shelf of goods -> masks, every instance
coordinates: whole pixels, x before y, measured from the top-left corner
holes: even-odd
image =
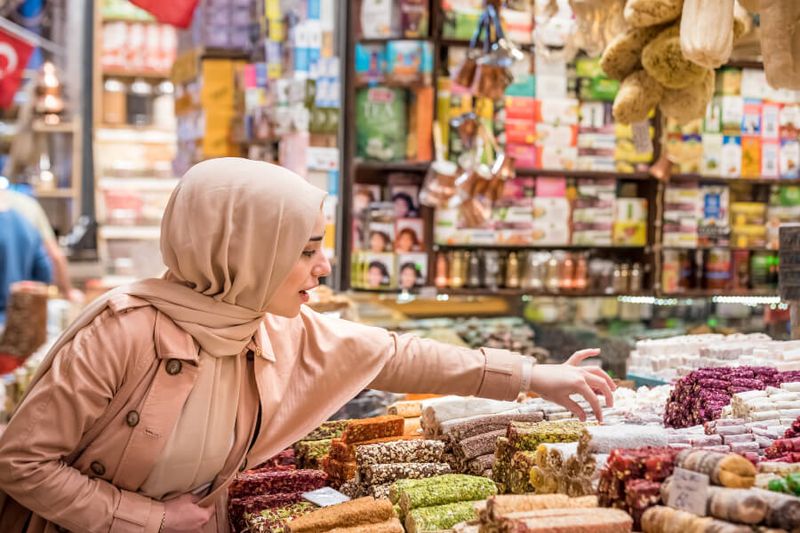
[[[534,54],[531,43],[534,14],[519,6],[505,7],[499,13],[507,36],[520,50],[504,53],[524,60],[510,63],[513,81],[501,91],[458,84],[483,6],[480,2],[432,2],[430,8],[400,1],[400,16],[369,1],[353,5],[347,12],[355,33],[348,41],[345,113],[357,126],[348,130],[344,191],[345,226],[352,229],[344,238],[342,287],[419,292],[423,286],[479,295],[495,285],[507,296],[527,295],[515,285],[547,283],[546,265],[553,263],[568,286],[584,287],[582,268],[611,278],[637,270],[639,279],[615,290],[615,294],[715,296],[776,294],[777,225],[800,217],[800,182],[799,103],[790,92],[769,90],[760,64],[734,61],[716,71],[716,85],[705,118],[681,124],[659,112],[635,128],[614,121],[612,109],[620,84],[603,73],[598,61],[581,56],[565,65],[550,54]],[[599,291],[570,290],[563,295],[581,296]],[[513,161],[513,168],[500,165],[501,153]],[[498,275],[496,283],[485,280],[487,269]],[[473,266],[481,279],[467,283]],[[470,160],[488,164],[469,171]],[[441,131],[441,143],[434,142],[436,128]],[[477,56],[487,32],[478,39]]]
[[[639,341],[633,361],[639,370],[678,365],[679,375],[669,379],[652,375],[640,379],[651,383],[634,389],[620,386],[612,392],[613,406],[601,399],[602,425],[587,400],[575,395],[576,406],[588,415],[584,423],[564,407],[534,396],[515,403],[470,397],[423,395],[361,397],[342,412],[346,418],[328,421],[270,460],[238,475],[229,490],[231,520],[237,530],[331,531],[345,527],[361,531],[589,531],[662,533],[676,523],[691,524],[696,531],[790,531],[800,527],[800,361],[796,342],[779,342],[762,335],[711,335]],[[352,500],[322,508],[302,499],[301,493],[329,486]],[[455,331],[467,345],[481,329],[471,320],[454,324],[432,321],[429,328]],[[507,333],[518,331],[518,324],[499,322],[488,327],[503,327]]]
[[[175,90],[170,78],[170,70],[176,58],[178,34],[174,27],[157,23],[145,12],[127,2],[114,0],[95,4],[95,64],[100,66],[94,74],[94,108],[95,200],[98,224],[98,251],[106,276],[101,282],[107,286],[132,278],[159,275],[161,262],[158,242],[160,220],[169,197],[177,182],[173,166],[176,150]]]
[[[238,98],[237,119],[232,134],[247,157],[277,163],[307,178],[311,183],[328,192],[323,208],[327,220],[322,250],[331,260],[335,270],[339,267],[336,254],[338,204],[340,186],[340,139],[341,109],[340,60],[336,46],[337,38],[344,31],[337,16],[339,3],[334,0],[289,3],[249,1],[258,29],[245,61],[238,69],[235,86],[243,98]]]

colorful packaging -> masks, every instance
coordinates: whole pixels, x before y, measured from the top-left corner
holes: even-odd
[[[742,154],[741,137],[735,136],[725,136],[723,139],[722,154],[721,175],[727,177],[739,177],[741,174]]]
[[[780,144],[777,140],[773,141],[764,141],[761,146],[761,176],[765,178],[776,178],[779,176]]]
[[[358,157],[384,161],[401,160],[405,158],[406,152],[406,139],[408,134],[406,93],[401,89],[382,87],[361,89],[357,92],[356,99],[357,148],[356,153]]]
[[[761,137],[751,136],[743,136],[741,140],[742,152],[741,175],[747,178],[757,178],[761,176],[762,165],[761,162]]]
[[[781,141],[780,150],[779,168],[780,178],[785,179],[797,179],[800,175],[798,171],[800,164],[800,143],[795,139],[785,139]]]

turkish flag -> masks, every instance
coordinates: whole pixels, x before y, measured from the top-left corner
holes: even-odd
[[[32,44],[0,28],[0,108],[7,108],[11,106],[15,95],[19,87],[23,72],[27,65],[30,57],[35,48]]]
[[[137,6],[152,14],[161,23],[168,24],[185,29],[190,26],[198,0],[130,0],[132,4]]]

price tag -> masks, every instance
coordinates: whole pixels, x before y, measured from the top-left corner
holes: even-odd
[[[323,487],[323,488],[308,492],[302,494],[302,497],[306,500],[320,507],[326,507],[346,502],[350,500],[350,498],[338,491],[329,487]]]
[[[653,151],[653,147],[652,140],[650,136],[650,126],[649,121],[644,121],[631,124],[633,137],[634,147],[637,153],[649,153]]]
[[[682,510],[698,516],[706,516],[707,495],[709,483],[709,477],[703,474],[680,468],[675,468],[671,481],[669,499],[668,497],[667,505],[675,509]]]

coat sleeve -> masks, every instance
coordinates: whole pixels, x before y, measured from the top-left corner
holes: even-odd
[[[128,315],[118,315],[107,309],[97,316],[93,322],[84,328],[54,357],[52,366],[36,385],[14,415],[0,438],[0,488],[25,507],[46,519],[74,532],[158,532],[164,511],[163,504],[132,492],[121,490],[105,480],[89,477],[63,462],[63,458],[72,453],[84,434],[103,413],[125,376],[127,365],[133,362],[143,343],[130,333],[130,326],[147,327],[145,312],[133,312]],[[123,327],[121,323],[125,318],[134,322]]]
[[[481,397],[502,400],[515,400],[523,387],[523,376],[526,366],[531,359],[505,350],[483,348],[476,350],[456,346],[407,334],[402,335],[379,328],[324,316],[309,310],[304,310],[304,319],[317,335],[328,337],[327,345],[341,354],[347,354],[362,361],[375,360],[380,369],[376,377],[370,384],[371,388],[401,393],[431,393]]]

